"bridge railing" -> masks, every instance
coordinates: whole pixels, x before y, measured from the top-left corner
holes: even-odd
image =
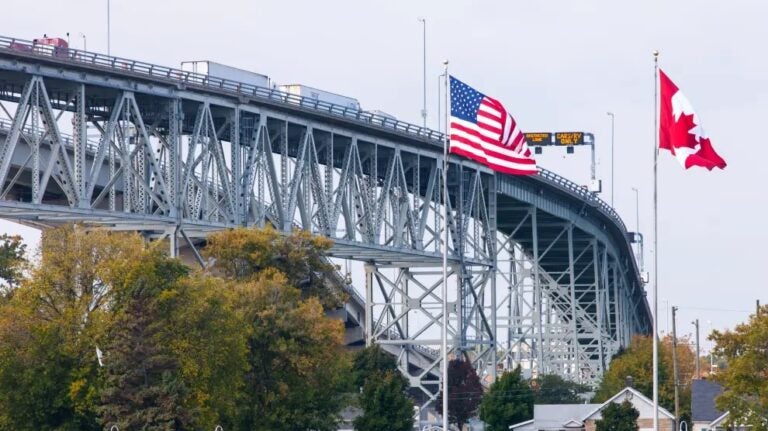
[[[441,143],[445,141],[447,135],[434,130],[369,112],[280,91],[274,88],[267,88],[164,66],[92,52],[40,44],[25,40],[0,36],[0,48],[18,52],[52,57],[58,60],[106,68],[123,73],[127,72],[150,77],[170,80],[181,84],[198,86],[245,96],[251,96],[289,104],[324,112],[372,125],[395,130]],[[539,177],[564,189],[596,207],[626,231],[626,226],[613,208],[584,187],[545,169],[539,168]]]

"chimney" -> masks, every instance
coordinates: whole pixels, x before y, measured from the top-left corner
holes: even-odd
[[[626,376],[626,381],[625,379],[626,385],[626,387],[630,387],[631,389],[634,385],[633,378],[632,376]]]

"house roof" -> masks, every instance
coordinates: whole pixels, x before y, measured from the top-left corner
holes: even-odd
[[[529,429],[536,430],[559,430],[570,427],[581,427],[583,424],[582,417],[600,405],[596,404],[564,404],[542,405],[538,404],[534,406],[534,419],[510,426],[510,429],[517,430],[525,430]]]
[[[631,394],[633,398],[638,399],[652,407],[653,403],[651,400],[635,389],[631,387],[626,387],[608,400],[602,404],[598,405],[599,406],[581,419],[586,420],[592,418],[606,406],[610,403],[614,402],[619,403],[621,398],[627,396],[627,394]],[[659,413],[671,419],[675,419],[674,415],[659,405],[658,409]]]
[[[693,380],[691,388],[691,419],[695,422],[711,422],[723,415],[723,412],[717,409],[715,405],[715,398],[723,392],[723,387],[715,382],[704,380]]]

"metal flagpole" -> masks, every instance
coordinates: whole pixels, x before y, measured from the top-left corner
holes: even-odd
[[[658,304],[658,276],[659,272],[658,227],[658,114],[658,61],[659,51],[653,50],[654,62],[654,161],[653,165],[654,183],[654,255],[653,312],[653,402],[654,406],[653,427],[654,431],[659,431],[658,396]]]
[[[448,68],[449,60],[444,60],[445,80],[445,101],[446,123],[444,147],[443,170],[443,197],[442,216],[444,225],[443,228],[443,259],[442,272],[443,284],[442,289],[443,307],[442,312],[443,316],[442,323],[442,337],[441,342],[443,365],[442,373],[443,389],[442,418],[443,416],[443,430],[448,431],[448,348],[447,344],[449,311],[448,302],[447,264],[448,248],[448,213],[447,208],[449,197],[447,182],[448,174],[448,155],[450,138],[449,129],[449,100],[450,94]]]

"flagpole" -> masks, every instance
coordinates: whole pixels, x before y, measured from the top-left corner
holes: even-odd
[[[653,426],[654,431],[659,431],[658,396],[659,389],[658,374],[658,284],[659,267],[658,230],[658,141],[659,132],[658,127],[658,62],[659,50],[653,50],[654,62],[654,161],[653,165],[654,185],[654,200],[653,204],[654,210],[654,257],[653,310],[653,392],[654,413]]]
[[[443,154],[443,196],[442,217],[444,225],[443,230],[442,295],[442,318],[441,344],[443,365],[442,371],[443,393],[442,406],[443,430],[448,431],[449,420],[448,419],[448,344],[447,346],[449,313],[448,300],[447,260],[448,252],[448,213],[447,208],[449,200],[449,196],[447,183],[448,173],[448,157],[450,137],[449,116],[449,101],[450,93],[448,69],[449,60],[444,60],[445,86],[445,104],[446,126]]]

